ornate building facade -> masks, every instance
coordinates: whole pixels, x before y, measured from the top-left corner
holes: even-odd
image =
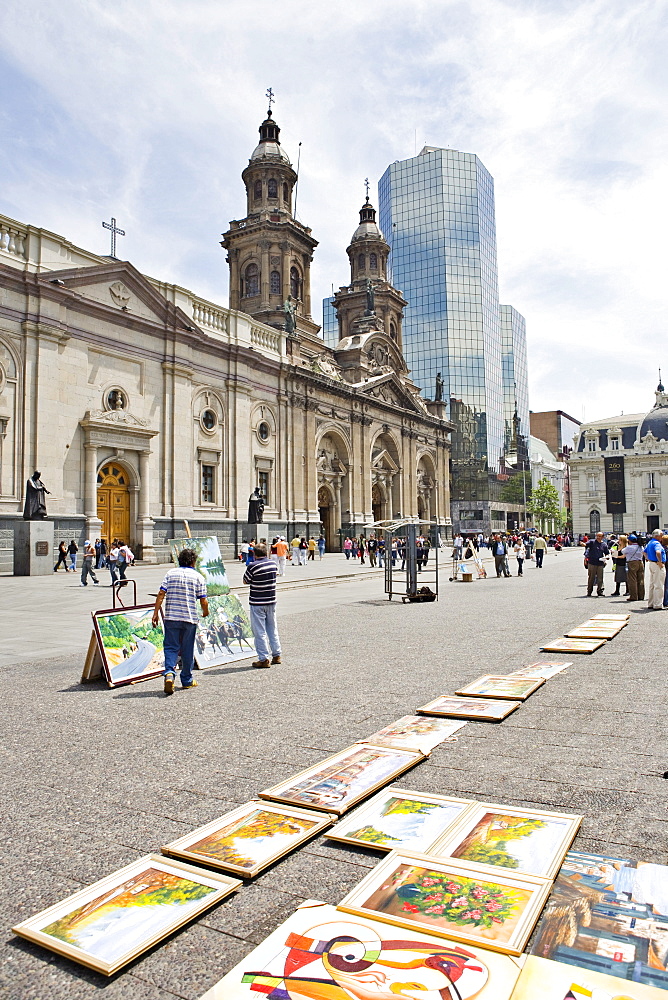
[[[57,235],[0,216],[0,569],[11,569],[14,527],[21,514],[25,480],[37,468],[50,491],[49,516],[56,521],[56,540],[122,536],[144,560],[168,560],[168,539],[182,533],[185,518],[195,533],[216,533],[227,556],[247,537],[326,531],[329,548],[338,548],[343,533],[359,534],[371,520],[418,514],[445,525],[449,515],[449,425],[442,404],[424,401],[409,376],[401,349],[402,297],[386,280],[386,246],[367,201],[350,247],[351,285],[337,293],[342,337],[334,349],[326,347],[310,314],[310,263],[316,240],[291,214],[295,173],[279,142],[278,129],[270,115],[260,128],[260,142],[243,173],[248,217],[232,223],[223,240],[230,266],[230,308],[205,300],[184,288],[142,275],[132,264],[83,251]],[[264,527],[247,526],[248,496],[259,485],[267,499]]]

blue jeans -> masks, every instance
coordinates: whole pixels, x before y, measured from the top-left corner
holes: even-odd
[[[281,656],[280,639],[278,633],[276,619],[276,604],[268,605],[250,605],[250,621],[255,643],[258,660],[269,660],[270,651],[272,656]]]
[[[197,624],[186,621],[164,619],[164,650],[165,666],[163,674],[175,674],[177,661],[180,654],[181,660],[181,669],[180,673],[181,683],[183,687],[189,686],[193,680],[192,674],[194,662],[194,646],[197,628]]]

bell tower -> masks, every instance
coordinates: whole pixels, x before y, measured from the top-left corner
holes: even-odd
[[[295,309],[296,333],[316,335],[320,329],[311,317],[310,265],[317,242],[311,235],[311,229],[298,222],[293,215],[293,199],[297,175],[279,141],[280,129],[272,117],[271,103],[274,95],[268,91],[270,103],[267,117],[259,127],[260,140],[242,174],[246,190],[247,214],[244,219],[232,221],[220,244],[226,249],[230,275],[230,308],[248,313],[262,323],[284,329],[286,316],[284,305],[289,296]]]

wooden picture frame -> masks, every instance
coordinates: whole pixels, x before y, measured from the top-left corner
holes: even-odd
[[[341,815],[364,798],[426,758],[420,751],[407,751],[386,747],[376,747],[370,744],[355,744],[258,794],[261,798]]]
[[[648,1000],[662,1000],[666,994],[665,989],[597,971],[587,966],[565,964],[528,954],[512,996],[512,1000],[576,1000]],[[595,955],[591,959],[602,963],[606,960]]]
[[[551,880],[533,875],[514,873],[499,868],[490,873],[486,867],[448,859],[393,850],[337,905],[340,910],[508,954],[520,955],[532,932],[551,889]]]
[[[454,858],[462,862],[473,862],[491,872],[499,869],[518,871],[551,879],[555,878],[584,818],[580,815],[512,807],[496,803],[476,803],[455,826],[444,832],[428,853],[438,856]]]
[[[559,661],[539,661],[512,672],[509,676],[543,677],[546,681],[573,664],[573,661],[557,662]]]
[[[402,717],[365,739],[357,742],[408,750],[416,750],[428,756],[434,748],[451,737],[466,725],[466,722],[460,722],[433,717],[430,719],[423,715],[407,715]]]
[[[562,652],[572,654],[591,654],[607,643],[605,639],[590,639],[561,637],[541,646],[541,651],[552,652]]]
[[[196,561],[195,568],[205,580],[209,596],[225,594],[230,592],[229,582],[221,553],[217,536],[212,535],[172,539],[168,542],[173,562],[177,567],[180,552],[186,548],[192,549],[196,554]]]
[[[615,621],[628,623],[630,620],[630,614],[604,614],[598,614],[591,616],[590,621]]]
[[[243,885],[239,879],[208,871],[157,855],[147,855],[13,927],[13,933],[109,977],[167,936]],[[76,927],[85,917],[85,927],[85,947],[82,936],[77,938]],[[95,922],[90,919],[96,910],[100,911],[99,927],[95,936]],[[141,905],[138,901],[155,893],[155,903]],[[113,929],[108,928],[112,911],[115,915]],[[172,893],[173,901],[164,898],[167,892]]]
[[[209,614],[207,618],[199,617],[197,627],[194,650],[194,658],[197,669],[203,670],[256,656],[255,650],[252,640],[252,631],[248,614],[236,594],[228,593],[208,597]]]
[[[445,832],[458,824],[475,804],[473,800],[420,792],[394,786],[382,790],[339,822],[325,834],[327,839],[384,852],[395,850],[409,850],[424,854],[432,854],[431,847],[440,840]]]
[[[608,641],[616,637],[622,631],[621,627],[615,627],[609,628],[583,625],[575,628],[565,633],[565,637],[570,638],[600,638]]]
[[[438,697],[415,710],[420,714],[460,718],[479,721],[500,722],[521,706],[523,702],[497,699],[469,698],[463,698],[447,695]]]
[[[534,678],[505,675],[482,675],[464,687],[459,689],[455,693],[463,697],[481,697],[493,699],[508,699],[524,701],[546,682],[543,678]]]
[[[152,623],[154,603],[128,607],[120,607],[92,612],[93,624],[105,678],[110,688],[116,687],[159,676],[164,673],[164,622],[161,610],[159,617],[159,626],[154,629]]]
[[[163,854],[174,856],[199,865],[203,864],[236,874],[245,878],[253,878],[262,870],[318,834],[335,820],[333,815],[286,806],[279,806],[267,801],[252,800],[162,847]],[[244,859],[243,853],[243,838],[256,841]],[[256,843],[261,837],[268,842],[266,846]],[[225,844],[223,838],[230,840],[231,844]]]

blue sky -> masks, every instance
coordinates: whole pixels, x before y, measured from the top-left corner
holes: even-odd
[[[293,162],[302,141],[298,213],[320,242],[313,265],[314,303],[349,278],[345,250],[357,221],[367,175],[375,184],[389,162],[413,155],[425,142],[477,153],[495,178],[501,297],[527,316],[532,409],[563,408],[579,419],[650,408],[659,364],[668,373],[665,245],[668,73],[665,57],[668,7],[662,0],[469,0],[367,0],[353,7],[349,2],[198,0],[60,0],[59,4],[5,0],[0,9],[0,154],[2,214],[49,229],[93,251],[108,253],[108,237],[100,223],[114,214],[127,233],[116,252],[149,274],[184,285],[215,301],[227,302],[226,263],[219,241],[230,220],[245,214],[240,174],[256,142],[268,85],[276,92],[275,116]]]

